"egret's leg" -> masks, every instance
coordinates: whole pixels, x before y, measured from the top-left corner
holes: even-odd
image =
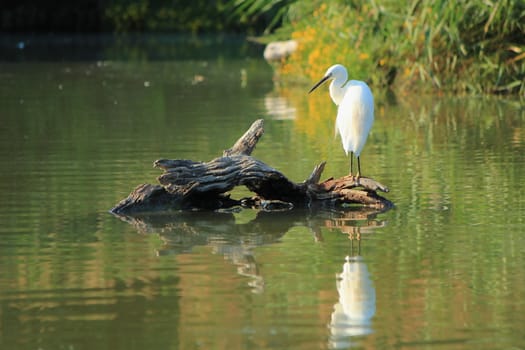
[[[357,160],[358,168],[357,177],[359,180],[361,172],[360,167],[360,158],[358,155]]]
[[[350,171],[349,175],[352,176],[353,168],[353,159],[354,153],[352,152],[350,152]]]

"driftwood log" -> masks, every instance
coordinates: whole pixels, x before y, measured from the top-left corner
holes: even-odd
[[[256,208],[266,210],[285,210],[293,208],[320,207],[330,207],[353,204],[385,209],[394,206],[389,200],[379,195],[377,191],[388,192],[387,188],[373,179],[365,177],[356,178],[350,175],[336,179],[331,178],[319,183],[326,162],[316,166],[305,182],[295,183],[286,178],[282,173],[250,155],[263,133],[263,120],[257,120],[231,148],[224,151],[222,156],[207,162],[200,162],[189,160],[175,160],[161,159],[154,162],[154,166],[165,171],[158,178],[160,185],[143,184],[134,189],[130,195],[110,210],[116,214],[127,214],[174,210],[207,210],[230,209],[236,207]],[[238,200],[230,198],[228,192],[238,186],[244,186],[256,195]]]

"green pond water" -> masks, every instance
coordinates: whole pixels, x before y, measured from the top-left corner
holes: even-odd
[[[84,52],[69,41],[54,40],[51,44],[3,39],[4,55],[0,60],[0,349],[525,349],[525,108],[522,100],[512,98],[412,96],[376,94],[376,121],[362,155],[362,172],[388,186],[395,208],[382,213],[369,209],[305,210],[271,213],[244,209],[233,213],[194,212],[120,219],[107,211],[142,183],[155,183],[160,171],[151,166],[159,158],[210,160],[232,145],[257,118],[265,119],[265,132],[253,155],[300,183],[318,163],[328,161],[322,178],[345,176],[349,162],[334,132],[335,110],[325,88],[309,97],[307,87],[286,88],[274,86],[271,67],[261,59],[261,53],[241,41],[154,41],[155,55],[148,45],[89,39],[95,51]],[[236,189],[232,196],[249,196],[247,189]]]

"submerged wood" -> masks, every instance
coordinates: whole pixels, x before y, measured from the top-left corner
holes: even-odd
[[[295,207],[328,206],[338,206],[346,204],[357,204],[377,208],[388,208],[393,205],[389,200],[379,195],[377,191],[388,192],[387,188],[371,178],[347,176],[336,179],[331,178],[319,183],[326,162],[316,166],[305,182],[294,183],[279,171],[250,155],[263,133],[263,120],[256,120],[241,138],[229,149],[224,151],[222,156],[207,162],[161,159],[154,162],[154,166],[165,171],[158,178],[160,185],[143,184],[138,186],[130,195],[115,206],[111,211],[118,214],[124,214],[171,210],[228,209],[235,207],[248,207],[269,210],[287,210]],[[254,193],[254,197],[236,200],[229,197],[228,192],[238,186],[244,186]]]

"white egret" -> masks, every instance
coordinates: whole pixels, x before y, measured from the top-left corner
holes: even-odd
[[[347,155],[350,151],[350,175],[352,175],[353,167],[353,154],[357,159],[357,178],[361,176],[360,161],[360,155],[366,141],[374,120],[374,102],[372,93],[366,82],[355,80],[348,81],[348,74],[346,68],[339,63],[330,67],[326,72],[323,78],[316,84],[312,88],[309,93],[313,91],[326,81],[333,79],[329,87],[330,95],[333,101],[338,107],[338,111],[336,121],[336,130],[341,136],[343,147]]]

